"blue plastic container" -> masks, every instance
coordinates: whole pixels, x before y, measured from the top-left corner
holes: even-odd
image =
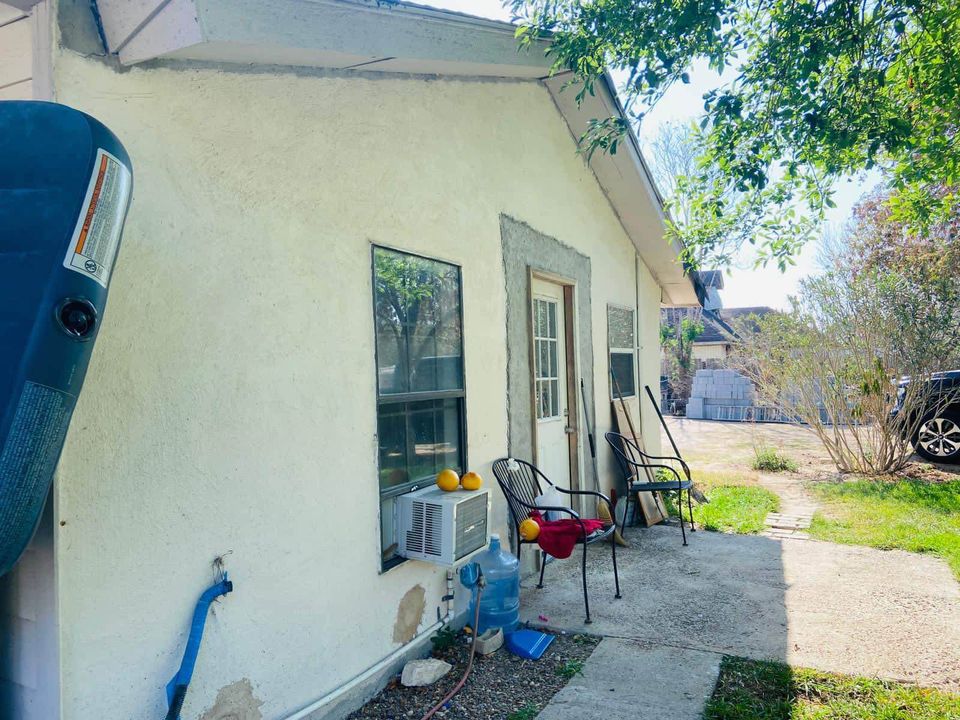
[[[507,635],[505,641],[506,648],[513,654],[526,659],[539,660],[551,643],[555,640],[555,636],[535,630],[517,630]]]
[[[502,549],[498,535],[492,535],[488,549],[477,557],[475,561],[481,568],[486,584],[481,599],[477,633],[481,634],[489,629],[502,628],[505,633],[513,631],[519,625],[520,584],[519,563],[516,557]],[[472,620],[476,607],[477,595],[475,590],[470,605],[469,616]]]

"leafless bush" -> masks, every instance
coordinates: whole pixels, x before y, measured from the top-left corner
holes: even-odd
[[[946,399],[931,391],[933,374],[957,366],[960,335],[960,276],[940,273],[934,277],[915,268],[857,267],[851,258],[838,257],[835,267],[817,278],[804,281],[791,311],[759,318],[740,329],[742,338],[737,347],[737,366],[754,382],[763,401],[810,425],[841,472],[880,474],[902,469],[910,455],[909,441],[925,417]],[[912,381],[904,385],[899,382],[906,377]]]

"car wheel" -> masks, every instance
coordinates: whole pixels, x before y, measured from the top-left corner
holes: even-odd
[[[923,421],[915,434],[912,444],[917,454],[929,461],[944,463],[960,463],[960,417],[957,413],[946,412]]]

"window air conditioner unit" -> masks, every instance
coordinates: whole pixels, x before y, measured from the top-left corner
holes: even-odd
[[[397,513],[397,534],[398,554],[405,558],[420,560],[447,566],[452,566],[476,551],[486,546],[488,534],[488,515],[489,493],[484,489],[476,491],[457,490],[450,492],[432,486],[397,497],[396,501]]]

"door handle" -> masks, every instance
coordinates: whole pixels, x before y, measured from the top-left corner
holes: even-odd
[[[565,426],[563,431],[567,434],[573,434],[577,432],[577,428],[575,427],[569,426]]]

